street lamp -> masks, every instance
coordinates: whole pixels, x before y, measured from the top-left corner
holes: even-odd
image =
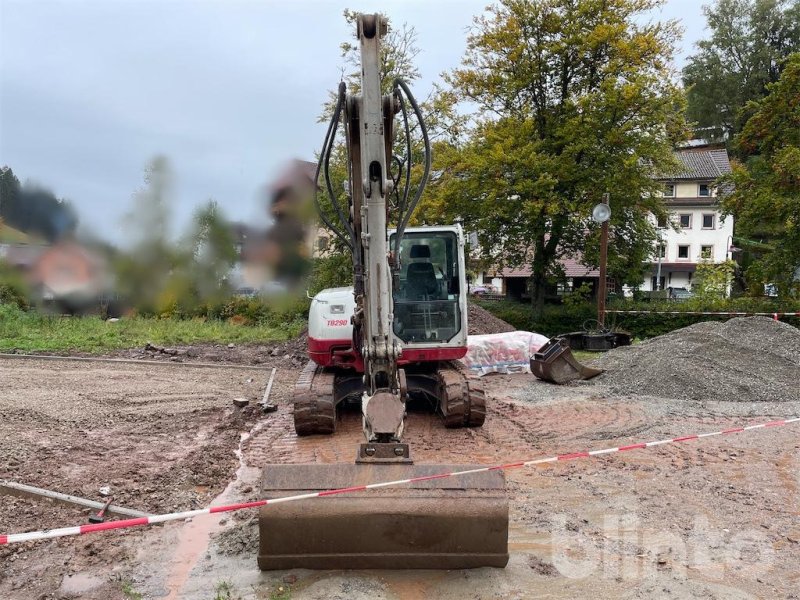
[[[607,257],[608,235],[609,221],[611,214],[609,203],[609,193],[603,194],[603,202],[596,205],[592,212],[592,219],[601,225],[600,256],[600,268],[597,303],[598,321],[601,329],[605,329],[604,321],[605,315],[606,289],[606,277]]]

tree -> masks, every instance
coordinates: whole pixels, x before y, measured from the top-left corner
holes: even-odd
[[[797,273],[800,268],[800,52],[788,58],[780,79],[776,83],[768,85],[768,94],[764,99],[749,104],[748,109],[752,114],[736,141],[739,151],[748,158],[744,164],[735,164],[731,175],[726,178],[726,183],[732,184],[732,191],[723,197],[723,210],[735,216],[738,236],[772,237],[771,251],[762,253],[747,269],[746,274],[752,289],[761,295],[765,283],[775,283],[781,295],[786,296],[799,293],[800,289]]]
[[[482,250],[500,266],[530,265],[534,316],[541,315],[547,279],[558,275],[558,258],[582,252],[588,263],[596,253],[596,226],[588,219],[592,208],[608,191],[612,206],[611,275],[632,283],[642,274],[642,259],[650,255],[656,236],[647,214],[664,212],[652,175],[674,169],[673,145],[685,137],[681,91],[671,82],[670,61],[679,32],[675,22],[641,24],[637,17],[662,3],[657,0],[536,0],[504,0],[474,21],[461,67],[446,75],[455,99],[475,110],[472,126],[462,141],[437,144],[434,169],[438,176],[426,213],[446,212],[452,218],[462,218],[468,230],[477,231]]]
[[[144,181],[145,185],[133,194],[134,209],[126,215],[124,221],[128,247],[126,252],[118,255],[115,266],[118,292],[126,299],[145,312],[154,311],[160,294],[168,278],[179,262],[178,252],[170,240],[171,211],[170,200],[172,190],[173,174],[168,160],[163,155],[153,159],[145,168]]]
[[[220,301],[230,295],[231,290],[228,278],[237,258],[233,235],[228,222],[224,217],[216,201],[211,200],[196,210],[194,216],[190,232],[187,238],[188,252],[190,259],[187,270],[188,279],[191,283],[191,292],[195,300],[210,302]]]
[[[0,218],[11,226],[24,232],[37,234],[52,242],[74,231],[77,224],[77,217],[71,204],[63,199],[57,198],[53,192],[28,181],[22,186],[10,167],[5,166],[0,169]]]
[[[687,90],[687,116],[701,128],[706,129],[705,137],[731,140],[740,131],[748,116],[742,111],[749,101],[762,99],[767,93],[767,85],[778,80],[784,67],[784,60],[791,53],[800,50],[800,0],[717,0],[713,5],[703,7],[711,33],[710,39],[698,41],[698,53],[689,57],[683,71],[683,80]]]

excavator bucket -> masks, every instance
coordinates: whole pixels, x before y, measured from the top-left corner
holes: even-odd
[[[295,568],[325,569],[456,569],[488,566],[503,567],[508,563],[508,505],[503,474],[500,470],[461,476],[435,479],[404,485],[328,496],[261,507],[259,516],[260,544],[258,563],[261,570],[279,570]],[[264,497],[271,498],[431,475],[475,468],[461,465],[355,464],[270,465],[265,469],[262,482]]]
[[[601,374],[604,370],[586,366],[577,361],[571,352],[568,341],[563,338],[553,338],[536,352],[530,362],[531,371],[538,379],[561,385],[577,379],[589,379]]]

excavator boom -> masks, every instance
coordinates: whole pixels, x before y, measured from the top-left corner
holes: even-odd
[[[376,482],[414,478],[468,468],[464,465],[416,464],[403,433],[408,400],[422,398],[436,406],[444,428],[482,426],[486,413],[484,393],[456,360],[466,353],[467,322],[464,235],[459,225],[405,229],[423,191],[430,168],[430,146],[421,112],[405,82],[395,80],[391,94],[382,93],[380,43],[388,28],[383,16],[360,14],[357,20],[362,75],[359,94],[349,94],[342,82],[317,171],[327,189],[331,209],[319,211],[322,220],[351,252],[353,260],[352,297],[346,288],[321,291],[313,300],[309,316],[309,363],[295,384],[294,421],[298,435],[335,434],[341,404],[360,403],[365,441],[354,453],[354,464],[269,465],[262,479],[263,497],[276,498],[297,493],[355,487]],[[462,478],[432,479],[401,487],[351,493],[311,503],[281,503],[263,506],[259,515],[260,541],[258,562],[261,569],[314,568],[442,568],[503,567],[508,561],[508,505],[502,471],[491,471]],[[328,167],[340,119],[346,134],[349,181],[347,206],[340,205],[332,186]],[[422,176],[412,197],[410,193],[411,143],[407,115],[413,110],[426,154]],[[404,121],[405,161],[393,154],[393,121],[400,112]],[[398,201],[390,211],[388,199],[393,192]],[[394,189],[405,174],[405,188]],[[401,166],[394,174],[389,171],[392,164]]]

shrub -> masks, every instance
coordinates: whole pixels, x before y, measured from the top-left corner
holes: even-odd
[[[731,317],[723,316],[683,314],[662,314],[666,312],[742,312],[753,313],[800,312],[800,302],[776,302],[764,299],[742,298],[704,300],[700,298],[692,298],[684,302],[656,301],[650,302],[639,302],[629,299],[609,301],[608,309],[650,311],[650,314],[607,314],[605,326],[630,332],[637,338],[644,339],[660,335],[698,322],[712,320],[726,320]],[[530,304],[510,300],[496,301],[478,301],[480,305],[518,329],[537,332],[549,336],[585,329],[596,327],[596,306],[592,303],[558,306],[545,306],[542,319],[533,320]],[[800,328],[800,317],[791,316],[780,319]]]
[[[0,261],[0,304],[12,304],[24,310],[30,309],[30,294],[22,276],[2,261]]]

